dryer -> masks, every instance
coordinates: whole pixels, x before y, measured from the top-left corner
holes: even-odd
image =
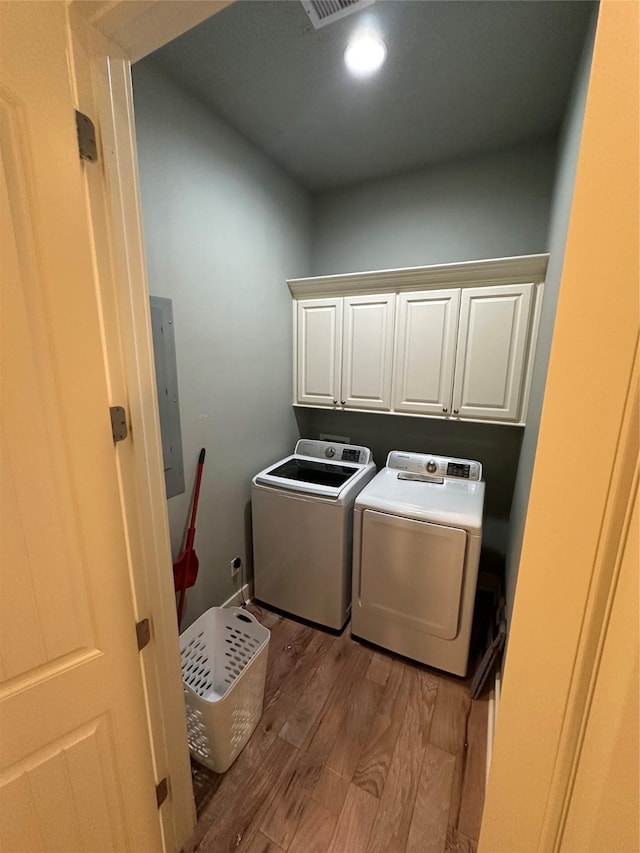
[[[360,493],[355,501],[352,609],[352,633],[356,636],[415,660],[460,676],[466,675],[481,544],[485,484],[482,480],[482,465],[476,461],[424,454],[394,451],[388,455],[386,466]]]
[[[351,607],[351,572],[353,507],[356,496],[376,473],[371,451],[365,447],[302,438],[297,443],[293,454],[257,474],[251,483],[254,563],[254,594],[257,599],[292,614],[340,631],[347,621]]]

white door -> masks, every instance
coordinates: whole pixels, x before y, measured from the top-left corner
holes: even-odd
[[[450,411],[455,359],[456,337],[460,299],[460,289],[453,288],[415,293],[401,293],[398,297],[398,309],[393,386],[393,407],[396,411],[435,415],[447,415]]]
[[[5,851],[163,850],[155,796],[155,783],[134,623],[134,614],[109,413],[109,401],[83,167],[78,157],[73,96],[67,52],[66,9],[63,3],[3,3],[0,7],[2,39],[2,85],[0,89],[0,186],[2,247],[1,464],[2,497],[0,630],[0,846]]]
[[[322,298],[318,299],[299,300],[297,304],[296,341],[296,399],[299,404],[333,406],[339,404],[340,394],[340,385],[343,309],[342,298]]]
[[[458,630],[467,535],[464,530],[391,515],[366,509],[363,518],[359,597],[362,608],[430,635],[447,640],[455,640]]]
[[[481,419],[519,421],[532,303],[533,283],[462,289],[454,383],[453,404],[454,415]]]
[[[389,411],[391,407],[391,391],[395,294],[377,294],[344,298],[344,313],[342,379],[340,404],[345,407]]]

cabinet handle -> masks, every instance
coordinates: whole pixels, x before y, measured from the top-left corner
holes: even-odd
[[[446,413],[448,412],[448,408],[444,407],[443,407],[442,411],[444,412],[442,413]]]
[[[453,410],[454,414],[459,414],[459,410],[457,409],[455,409]]]
[[[338,403],[337,399],[334,399],[333,401],[333,405],[337,405],[337,401]]]
[[[345,404],[345,400],[342,400],[340,401],[342,406],[346,405]]]

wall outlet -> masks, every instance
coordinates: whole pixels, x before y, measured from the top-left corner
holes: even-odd
[[[235,556],[230,562],[230,575],[232,580],[236,579],[242,567],[242,560],[240,556]]]
[[[342,436],[338,435],[326,434],[321,433],[319,436],[319,440],[345,444],[350,444],[351,442],[350,437]]]

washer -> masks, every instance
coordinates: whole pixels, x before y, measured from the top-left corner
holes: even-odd
[[[386,467],[360,492],[354,507],[354,539],[352,633],[356,636],[415,660],[457,675],[466,675],[482,534],[482,524],[485,484],[482,480],[482,465],[477,461],[398,451],[389,453]]]
[[[346,624],[351,606],[351,575],[353,507],[356,496],[375,475],[376,470],[370,449],[361,446],[337,444],[324,441],[301,439],[297,443],[293,454],[256,475],[252,482],[252,501],[254,568],[254,593],[256,598],[279,609],[338,631]]]

